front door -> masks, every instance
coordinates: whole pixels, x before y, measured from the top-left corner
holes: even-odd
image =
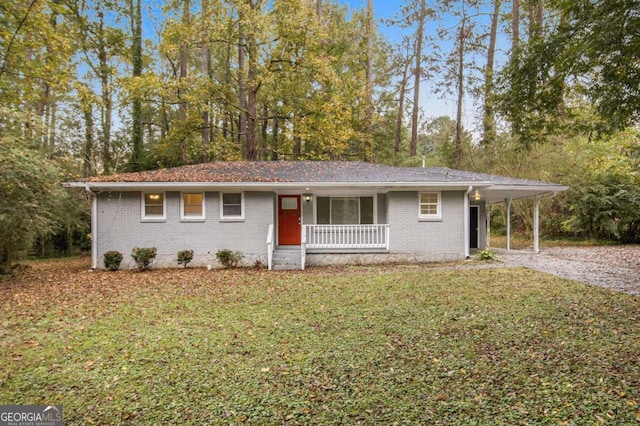
[[[477,249],[479,240],[479,206],[470,206],[470,228],[469,233],[470,231],[470,238],[469,240],[471,249]]]
[[[300,195],[278,195],[278,245],[300,245],[301,241],[301,214]]]

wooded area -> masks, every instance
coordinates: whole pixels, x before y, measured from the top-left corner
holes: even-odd
[[[375,4],[369,0],[361,11],[331,0],[165,0],[159,5],[141,4],[141,0],[25,0],[0,4],[0,264],[5,266],[28,252],[47,256],[88,248],[89,209],[84,194],[61,191],[60,182],[82,177],[214,161],[241,160],[358,160],[419,167],[425,155],[429,164],[556,182],[571,186],[567,194],[545,201],[543,223],[546,234],[630,241],[640,241],[640,14],[637,0],[511,0],[406,0],[389,23],[403,30],[400,41],[389,41],[374,18]],[[456,117],[434,117],[420,99],[425,82],[455,98]],[[525,232],[530,229],[528,205],[516,205],[516,224]],[[463,127],[463,112],[476,109],[477,128]]]

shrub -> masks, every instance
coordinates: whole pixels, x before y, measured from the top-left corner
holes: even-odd
[[[193,260],[193,256],[194,254],[193,250],[182,250],[178,252],[177,259],[179,265],[184,265],[185,269],[189,263]]]
[[[123,259],[123,254],[118,251],[112,251],[114,250],[105,252],[103,256],[103,260],[105,268],[111,271],[115,271],[118,270]]]
[[[135,262],[139,271],[145,271],[150,269],[152,263],[155,258],[158,250],[154,247],[150,248],[140,248],[136,247],[132,250],[131,255]]]
[[[478,258],[481,260],[495,260],[496,258],[496,253],[492,251],[488,250],[483,250],[479,252],[478,253]]]
[[[234,252],[228,249],[221,249],[216,253],[216,257],[219,262],[226,268],[236,267],[243,257],[244,257],[241,251]]]

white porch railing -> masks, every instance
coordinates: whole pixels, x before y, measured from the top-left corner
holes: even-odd
[[[304,232],[304,228],[303,226],[303,231],[301,235],[301,244],[300,248],[301,252],[301,270],[305,270],[306,258],[306,250],[307,246],[306,233]]]
[[[306,249],[384,249],[389,250],[389,245],[390,229],[388,224],[373,224],[369,225],[303,225],[303,238],[305,242]]]
[[[268,270],[272,269],[273,260],[274,242],[273,244],[274,234],[274,228],[273,224],[269,224],[268,229],[268,233],[266,242],[267,246],[267,262]]]

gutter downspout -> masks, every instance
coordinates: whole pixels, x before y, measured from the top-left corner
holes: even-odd
[[[464,255],[467,260],[470,256],[470,247],[469,249],[470,241],[470,210],[469,195],[473,190],[473,186],[469,186],[467,190],[464,195]]]
[[[91,252],[92,264],[91,268],[95,270],[98,268],[98,254],[97,250],[98,244],[97,219],[98,208],[97,205],[97,194],[91,190],[91,188],[86,184],[85,190],[91,198]]]

